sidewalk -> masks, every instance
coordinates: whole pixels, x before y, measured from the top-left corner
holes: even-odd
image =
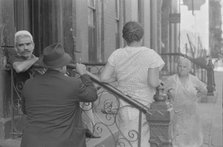
[[[213,103],[199,103],[199,107],[201,114],[200,116],[202,121],[204,134],[204,143],[202,147],[221,147],[223,146],[222,141],[222,106],[223,88],[223,70],[222,72],[218,71],[215,71],[216,90],[215,97],[216,97],[216,101]]]

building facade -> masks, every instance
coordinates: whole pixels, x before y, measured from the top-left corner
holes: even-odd
[[[209,3],[209,23],[210,21],[209,29],[210,35],[209,44],[211,50],[210,52],[212,57],[217,58],[218,58],[223,55],[223,49],[222,44],[223,46],[222,31],[222,17],[221,10],[222,6],[221,5],[222,1],[220,0],[210,0]]]
[[[177,52],[179,48],[179,21],[170,21],[171,14],[180,14],[177,0],[0,0],[0,62],[0,82],[1,86],[0,91],[0,138],[9,138],[11,135],[11,122],[13,107],[12,109],[13,98],[10,98],[10,72],[8,72],[6,68],[7,58],[7,51],[14,48],[14,34],[16,31],[25,29],[31,32],[34,38],[35,46],[35,55],[40,56],[42,53],[44,47],[56,42],[60,42],[64,45],[65,49],[73,58],[73,62],[80,61],[86,63],[105,63],[109,55],[116,49],[125,46],[125,44],[122,38],[122,28],[125,23],[129,21],[137,21],[141,23],[145,30],[143,43],[146,46],[153,49],[159,53]]]

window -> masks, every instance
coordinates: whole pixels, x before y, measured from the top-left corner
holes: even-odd
[[[96,11],[95,0],[88,0],[88,44],[89,48],[88,50],[89,62],[97,62],[97,37],[96,20]]]
[[[116,29],[115,32],[116,30],[115,36],[116,34],[116,48],[120,48],[120,0],[115,0],[116,4],[115,2],[115,9],[116,19],[115,17],[116,21]]]

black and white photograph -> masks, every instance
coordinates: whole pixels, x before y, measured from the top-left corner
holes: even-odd
[[[223,147],[223,113],[222,109],[223,105],[223,0],[0,0],[0,147]]]

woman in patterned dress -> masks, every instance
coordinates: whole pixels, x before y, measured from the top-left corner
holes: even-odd
[[[197,103],[199,99],[201,96],[206,94],[207,92],[206,85],[202,82],[195,76],[194,76],[189,73],[191,69],[191,64],[189,60],[183,57],[179,58],[178,66],[178,70],[177,74],[175,74],[169,77],[165,83],[166,89],[170,89],[169,91],[172,98],[173,108],[174,112],[173,127],[173,147],[199,147],[202,145],[203,139],[203,135],[201,130],[201,126],[199,116],[197,109]]]
[[[153,101],[153,96],[155,92],[155,88],[160,84],[159,77],[159,72],[164,65],[164,63],[160,56],[152,49],[142,46],[142,38],[144,33],[141,25],[136,22],[127,22],[124,26],[122,31],[123,37],[127,44],[124,48],[120,48],[116,50],[111,54],[105,67],[100,77],[101,81],[106,82],[117,81],[118,85],[118,89],[127,94],[136,100],[149,107]],[[137,133],[133,133],[138,131],[139,122],[138,124],[139,116],[139,111],[120,99],[120,105],[121,107],[118,114],[118,124],[121,132],[119,136],[119,143],[123,142],[125,147],[131,146],[132,147],[138,147]],[[143,114],[142,118],[142,122],[141,143],[140,147],[150,147],[149,140],[150,135],[149,132],[149,127],[144,114]]]

